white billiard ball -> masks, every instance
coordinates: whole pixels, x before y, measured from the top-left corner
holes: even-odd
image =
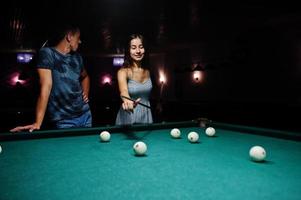
[[[188,135],[188,139],[191,143],[195,143],[198,142],[199,138],[199,136],[197,132],[190,132]]]
[[[254,146],[250,149],[249,154],[250,157],[253,161],[260,162],[264,160],[266,156],[266,152],[264,148],[260,146]]]
[[[0,144],[0,154],[2,152],[2,148]]]
[[[100,140],[104,142],[108,142],[109,141],[111,136],[109,132],[107,131],[102,131],[100,134]]]
[[[170,131],[170,135],[174,138],[180,138],[181,134],[181,132],[178,128],[174,128]]]
[[[210,127],[206,128],[205,132],[207,136],[211,136],[210,137],[215,135],[216,132],[214,128],[213,127]]]
[[[133,146],[133,149],[135,153],[135,154],[140,156],[145,154],[147,150],[147,146],[144,142],[140,141],[136,142]]]

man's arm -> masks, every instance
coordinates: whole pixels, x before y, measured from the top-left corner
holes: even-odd
[[[51,70],[45,69],[38,69],[38,73],[40,78],[40,89],[41,89],[39,97],[37,102],[36,111],[36,119],[35,123],[39,129],[42,124],[45,114],[46,111],[49,98],[52,87],[52,74]]]
[[[84,68],[83,71],[81,73],[81,84],[83,92],[83,98],[86,103],[89,101],[89,97],[90,83],[90,79],[88,75],[86,70]]]
[[[33,124],[24,126],[20,126],[10,130],[12,132],[17,132],[21,131],[28,130],[31,132],[35,130],[39,130],[42,124],[46,111],[50,93],[52,86],[52,77],[51,70],[45,69],[38,69],[38,72],[40,80],[40,93],[37,101],[35,122]]]

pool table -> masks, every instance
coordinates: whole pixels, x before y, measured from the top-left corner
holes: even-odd
[[[0,200],[69,199],[83,200],[100,199],[210,199],[237,199],[252,200],[265,199],[301,200],[301,133],[295,133],[215,122],[205,119],[196,119],[190,121],[157,123],[150,125],[134,125],[125,127],[111,126],[75,129],[37,131],[32,133],[23,132],[18,134],[4,133],[0,134],[0,143],[2,150],[0,157]],[[249,149],[257,144],[263,146],[268,154],[264,162],[253,162],[249,156]],[[135,156],[133,149],[133,144],[138,141],[146,142],[148,148],[145,156]],[[198,143],[190,143],[187,139],[187,134],[192,131],[196,131],[200,137]],[[111,132],[111,138],[109,142],[100,142],[99,133],[104,130]],[[181,132],[181,138],[175,139],[170,136],[171,128],[179,128]],[[205,130],[209,125],[216,129],[215,137],[206,137]]]

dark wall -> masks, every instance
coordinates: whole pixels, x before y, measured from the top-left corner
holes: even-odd
[[[276,24],[278,25],[267,25],[260,27],[255,27],[235,34],[235,37],[218,42],[214,41],[205,41],[198,45],[191,45],[191,48],[186,48],[168,52],[166,66],[173,70],[170,75],[173,76],[171,83],[175,89],[173,95],[169,97],[180,101],[169,110],[176,110],[177,114],[182,107],[184,116],[191,117],[202,116],[224,121],[236,123],[241,123],[272,128],[279,128],[295,130],[300,130],[298,118],[294,117],[299,115],[301,109],[300,94],[300,27],[293,25]],[[186,68],[196,61],[201,63],[204,69],[201,73],[203,74],[203,80],[199,83],[192,82],[192,72],[188,72]]]

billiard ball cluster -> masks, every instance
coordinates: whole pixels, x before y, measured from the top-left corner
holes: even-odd
[[[259,162],[265,161],[264,160],[266,156],[266,152],[264,148],[260,146],[254,146],[250,149],[249,154],[249,155],[252,161]],[[189,132],[187,138],[191,143],[197,143],[199,139],[199,135],[197,132],[191,131],[193,132]],[[177,139],[181,138],[181,131],[177,128],[173,128],[170,132],[171,137]],[[215,136],[216,132],[214,128],[212,127],[208,127],[205,129],[205,133],[208,137],[212,137]]]
[[[197,132],[192,131],[192,132],[189,133],[187,137],[188,139],[191,143],[195,143],[198,142],[199,136]],[[181,131],[177,128],[173,128],[170,132],[171,137],[177,139],[181,138]],[[216,132],[214,128],[213,127],[209,127],[207,128],[206,128],[205,132],[207,136],[212,137],[214,136]]]
[[[265,161],[264,160],[266,156],[266,152],[265,149],[261,146],[253,146],[249,151],[249,155],[252,161],[259,162]],[[146,154],[147,150],[147,146],[144,142],[140,141],[137,141],[133,146],[134,153],[138,156],[142,156]],[[196,131],[192,131],[188,133],[187,138],[190,143],[197,143],[199,140],[199,135]],[[107,131],[102,131],[99,136],[101,142],[109,142],[111,137],[110,133]],[[176,128],[172,128],[170,132],[171,137],[175,139],[180,139],[181,137],[181,133],[180,129]],[[209,137],[214,137],[216,133],[216,130],[212,127],[207,127],[205,130],[205,134]],[[0,145],[0,154],[2,150],[1,146]]]

